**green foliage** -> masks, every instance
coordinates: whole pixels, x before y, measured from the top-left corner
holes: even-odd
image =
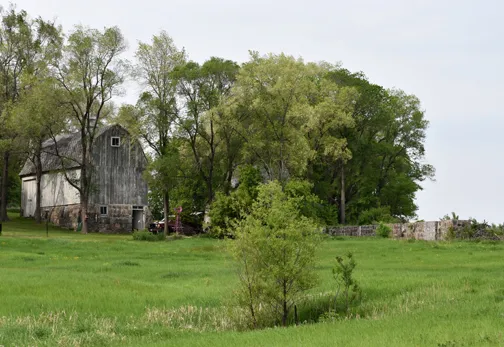
[[[210,235],[220,238],[227,236],[233,237],[235,233],[234,227],[235,221],[243,218],[249,213],[253,203],[258,194],[258,187],[262,180],[259,170],[250,165],[246,165],[239,168],[239,187],[228,195],[218,192],[209,212],[211,220],[211,225],[209,231]]]
[[[441,218],[439,219],[442,220],[459,220],[459,216],[454,212],[451,212],[451,215],[446,214]]]
[[[235,82],[239,67],[235,62],[216,57],[212,57],[201,65],[195,62],[191,61],[176,67],[173,75],[177,80],[177,93],[179,100],[183,105],[177,117],[178,131],[185,140],[184,145],[193,158],[188,158],[195,168],[198,178],[205,185],[204,192],[205,203],[211,203],[215,194],[215,188],[228,185],[233,173],[237,156],[235,145],[235,141],[238,136],[228,121],[228,115],[224,106],[229,97],[232,87]]]
[[[163,217],[163,200],[161,191],[157,189],[150,189],[148,193],[148,200],[149,208],[152,214],[153,219],[156,220],[161,220]]]
[[[340,95],[335,84],[322,78],[326,71],[323,66],[304,62],[300,59],[282,54],[261,56],[256,52],[251,52],[250,61],[244,64],[239,72],[234,92],[233,108],[240,122],[237,126],[240,132],[246,139],[243,148],[244,157],[260,166],[269,181],[276,179],[284,184],[289,178],[303,176],[315,153],[311,145],[311,139],[306,135],[309,129],[313,130],[312,136],[318,136],[326,130],[321,128],[328,122],[335,127],[352,124],[352,120],[347,113],[341,112]],[[340,146],[345,141],[334,137],[329,140],[324,150],[330,155],[340,156]]]
[[[148,231],[144,230],[145,231],[137,231],[133,232],[132,236],[133,240],[140,241],[148,241],[152,242],[157,241],[164,241],[166,238],[164,234],[163,233],[155,234],[152,233]]]
[[[10,199],[17,199],[19,195],[9,193],[18,183],[9,180],[10,170],[9,163],[13,164],[13,153],[22,153],[33,139],[20,128],[16,126],[17,118],[14,109],[22,97],[25,90],[34,85],[26,83],[26,80],[34,81],[42,76],[46,72],[48,67],[60,54],[62,38],[61,29],[57,27],[50,21],[46,21],[39,17],[35,19],[31,18],[25,10],[17,11],[15,5],[11,4],[8,8],[0,7],[0,87],[2,91],[0,95],[0,152],[2,160],[1,166],[4,170],[0,173],[2,177],[0,191],[0,222],[7,219],[6,210],[7,206],[19,203]],[[25,114],[24,119],[29,119],[32,114]]]
[[[332,270],[333,276],[336,282],[336,290],[333,307],[334,312],[338,312],[338,304],[342,304],[343,312],[348,315],[351,306],[361,299],[361,289],[354,277],[353,273],[356,266],[356,263],[352,253],[350,251],[346,256],[346,260],[340,256],[336,256],[336,265]],[[337,302],[341,299],[341,303]]]
[[[382,222],[380,222],[376,230],[376,236],[384,238],[389,238],[391,235],[392,231],[391,227],[387,225]]]
[[[376,224],[380,222],[389,223],[396,223],[400,221],[398,219],[391,216],[390,207],[386,206],[387,207],[382,207],[372,208],[368,210],[364,211],[359,215],[358,224],[361,225],[369,225]]]
[[[489,240],[498,241],[504,239],[504,224],[489,224],[485,221],[479,222],[475,219],[470,219],[468,223],[465,224],[461,227],[455,226],[450,226],[446,235],[446,239],[449,240],[461,239],[464,240]]]
[[[9,188],[7,192],[7,199],[8,203],[7,208],[19,208],[21,205],[21,180],[15,167],[14,170],[10,170],[9,175]]]
[[[2,94],[0,98],[0,152],[27,150],[33,154],[48,132],[57,133],[68,125],[70,129],[80,131],[91,155],[95,129],[91,130],[90,115],[107,122],[113,113],[111,98],[119,93],[128,71],[145,86],[135,105],[123,105],[115,120],[127,128],[132,136],[150,148],[153,159],[148,171],[153,192],[150,196],[155,217],[160,217],[162,201],[164,214],[170,213],[175,205],[184,206],[184,219],[192,213],[213,209],[216,235],[222,236],[229,233],[229,221],[239,218],[252,204],[254,193],[232,188],[238,167],[247,163],[258,169],[265,180],[279,180],[286,191],[304,195],[300,212],[322,224],[336,224],[338,210],[341,224],[352,223],[366,224],[378,221],[404,220],[416,215],[415,195],[422,181],[434,177],[434,167],[424,163],[426,131],[428,124],[418,99],[399,90],[389,90],[369,82],[363,73],[353,73],[336,65],[306,62],[287,55],[250,53],[250,60],[241,65],[223,58],[212,57],[202,64],[189,60],[185,50],[177,47],[171,37],[164,31],[152,36],[149,42],[140,42],[135,53],[136,63],[133,69],[120,57],[126,48],[123,35],[116,26],[99,30],[77,25],[65,42],[60,28],[39,18],[31,19],[25,11],[18,11],[12,6],[2,11],[0,55]],[[84,204],[91,190],[92,163],[83,155],[84,174],[76,185]],[[45,120],[61,128],[47,129]],[[217,199],[216,208],[209,207]],[[17,105],[24,98],[25,105]]]
[[[358,96],[351,111],[353,126],[332,129],[332,136],[346,139],[344,150],[349,154],[342,160],[326,156],[322,151],[318,151],[309,174],[309,180],[315,183],[315,192],[322,200],[329,201],[340,200],[341,190],[345,189],[345,198],[346,222],[362,224],[360,220],[362,213],[373,209],[386,207],[390,208],[389,214],[394,218],[405,219],[414,217],[417,207],[414,202],[415,193],[421,188],[419,183],[434,176],[434,167],[423,163],[425,134],[428,124],[421,109],[419,100],[414,96],[395,90],[387,90],[380,86],[371,84],[362,73],[352,73],[347,70],[335,67],[328,72],[327,77],[341,87],[350,87],[356,89]],[[345,178],[344,187],[341,186],[341,177],[344,171]],[[372,223],[369,219],[364,224]]]
[[[266,325],[272,321],[276,324],[287,325],[291,311],[302,293],[316,285],[316,278],[313,268],[315,261],[315,251],[320,241],[320,232],[314,222],[300,213],[299,206],[299,198],[289,197],[278,182],[274,181],[266,184],[259,186],[258,198],[253,204],[250,214],[244,219],[237,222],[236,240],[232,241],[231,248],[234,257],[238,264],[240,284],[239,291],[240,303],[249,311],[251,324],[254,327]],[[260,314],[260,306],[266,306],[266,311]]]
[[[134,242],[129,235],[91,234],[85,235],[49,226],[49,238],[45,236],[44,227],[10,214],[12,221],[3,224],[4,235],[0,241],[0,252],[2,259],[0,289],[4,299],[0,308],[0,344],[7,346],[137,346],[155,347],[169,344],[179,346],[323,346],[327,345],[356,346],[434,346],[451,341],[458,346],[499,346],[502,341],[502,320],[494,318],[500,316],[504,302],[504,279],[502,275],[504,242],[414,242],[357,238],[346,238],[344,242],[329,239],[318,247],[316,272],[320,279],[317,286],[307,293],[296,303],[301,327],[247,331],[246,310],[230,306],[233,290],[239,281],[221,240],[202,238],[185,238],[178,242]],[[335,266],[334,255],[345,255],[350,249],[358,263],[354,275],[363,291],[363,299],[350,309],[350,314],[340,313],[335,323],[315,324],[322,313],[329,309],[329,297],[334,298],[335,283],[330,269]],[[139,266],[123,266],[125,262]],[[339,303],[345,302],[340,294]]]
[[[157,156],[171,155],[170,145],[176,147],[179,154],[178,162],[160,166],[155,181],[160,182],[163,170],[178,183],[162,182],[157,190],[165,190],[161,200],[168,204],[183,205],[186,212],[210,210],[211,221],[210,232],[219,237],[234,235],[229,223],[244,216],[255,198],[251,191],[231,188],[241,164],[246,163],[260,170],[259,181],[278,179],[287,192],[305,195],[301,208],[303,215],[316,219],[320,224],[335,225],[346,215],[345,223],[371,224],[381,221],[388,223],[405,220],[414,216],[417,208],[414,199],[422,181],[433,177],[434,169],[423,161],[425,133],[428,125],[418,99],[399,90],[387,90],[380,86],[369,83],[362,73],[355,74],[334,65],[308,63],[283,54],[262,56],[252,51],[249,61],[239,68],[234,62],[214,57],[201,64],[187,60],[185,52],[178,49],[166,32],[155,36],[150,44],[140,44],[137,54],[139,75],[148,85],[146,92],[140,96],[136,106],[126,106],[121,109],[119,119],[132,133],[145,141]],[[164,83],[154,85],[155,79]]]
[[[449,241],[454,240],[455,240],[457,236],[455,230],[456,229],[452,226],[450,226],[447,231],[446,235],[445,236],[445,240]]]

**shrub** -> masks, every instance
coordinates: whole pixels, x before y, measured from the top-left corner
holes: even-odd
[[[356,266],[356,263],[351,252],[346,255],[346,261],[343,257],[337,256],[336,259],[336,264],[332,271],[336,284],[336,293],[335,293],[333,306],[328,313],[329,317],[334,315],[338,316],[342,308],[347,315],[352,304],[356,303],[361,298],[361,290],[357,282],[353,277],[353,272]]]
[[[234,221],[242,219],[248,214],[253,203],[257,196],[257,188],[261,181],[261,175],[259,170],[249,165],[241,166],[239,175],[240,181],[239,187],[228,195],[220,192],[216,194],[216,198],[212,204],[209,213],[211,221],[209,228],[209,235],[217,238],[234,237],[234,230],[232,225]]]
[[[392,231],[392,230],[389,226],[384,224],[381,221],[377,228],[375,233],[377,234],[375,235],[383,238],[389,238]]]
[[[136,231],[132,234],[133,240],[140,241],[148,241],[152,242],[157,241],[164,241],[165,237],[163,233],[155,234],[148,232],[150,231]]]
[[[278,182],[274,181],[258,187],[259,194],[256,201],[253,205],[250,214],[243,220],[236,223],[236,240],[230,242],[231,249],[238,264],[240,284],[239,293],[240,303],[249,311],[250,325],[254,327],[280,323],[285,326],[302,293],[314,286],[316,282],[316,275],[314,271],[315,251],[320,241],[320,233],[313,220],[303,216],[299,208],[299,197],[289,197]]]
[[[456,236],[455,228],[452,226],[450,226],[447,231],[446,236],[445,234],[445,239],[449,241],[456,239],[457,235]]]
[[[451,212],[451,215],[447,214],[446,214],[441,218],[440,219],[441,221],[446,220],[459,220],[459,216],[454,212]]]
[[[502,240],[504,237],[504,225],[496,225],[494,224],[490,225],[485,221],[479,222],[475,219],[470,219],[470,223],[466,224],[461,228],[457,228],[451,227],[445,237],[448,240],[458,239],[471,240]]]

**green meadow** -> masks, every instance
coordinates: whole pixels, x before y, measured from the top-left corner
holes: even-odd
[[[317,269],[321,281],[307,295],[306,303],[300,305],[302,324],[285,328],[273,328],[255,331],[239,329],[240,312],[234,307],[233,294],[237,284],[237,276],[224,241],[198,237],[161,242],[134,242],[130,236],[90,234],[85,235],[50,227],[47,237],[45,227],[12,216],[12,221],[4,224],[0,244],[0,346],[342,346],[504,346],[504,244],[493,242],[428,242],[367,238],[326,239],[319,251]],[[322,308],[312,306],[335,290],[331,271],[336,255],[343,255],[352,251],[358,264],[354,274],[363,289],[363,300],[354,316],[340,320],[317,322]]]

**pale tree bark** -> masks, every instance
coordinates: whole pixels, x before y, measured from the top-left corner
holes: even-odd
[[[340,201],[340,224],[345,224],[346,222],[346,199],[345,188],[346,190],[345,183],[345,166],[343,160],[341,160],[341,180]]]
[[[34,157],[36,174],[36,202],[35,217],[36,223],[40,224],[42,220],[41,211],[41,200],[42,196],[41,192],[41,188],[42,170],[43,170],[41,160],[41,155],[39,150],[39,153]],[[41,145],[41,143],[39,147],[40,149]]]

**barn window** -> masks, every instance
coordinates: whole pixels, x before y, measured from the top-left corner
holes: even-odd
[[[101,206],[100,209],[100,213],[103,217],[104,216],[108,214],[108,211],[107,206]]]
[[[112,137],[111,140],[111,146],[114,147],[119,147],[120,145],[120,137]]]

